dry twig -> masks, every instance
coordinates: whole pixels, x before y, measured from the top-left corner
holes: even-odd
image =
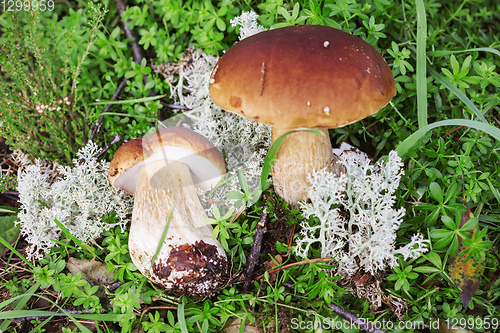
[[[263,206],[263,210],[261,214],[261,218],[257,225],[256,231],[254,237],[254,241],[250,253],[248,260],[248,264],[244,275],[245,281],[243,287],[243,291],[247,291],[251,281],[251,276],[253,275],[255,268],[258,263],[259,259],[259,254],[261,250],[262,243],[263,237],[267,230],[266,224],[269,214],[267,210],[268,206],[267,204]]]

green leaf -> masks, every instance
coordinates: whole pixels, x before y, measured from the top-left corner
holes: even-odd
[[[433,77],[434,77],[436,81],[440,83],[447,88],[452,92],[471,110],[483,123],[488,124],[488,122],[483,115],[479,110],[472,102],[469,98],[450,82],[439,74],[436,70],[431,67],[428,67],[428,70]]]
[[[0,213],[13,214],[17,214],[19,211],[19,209],[15,207],[7,206],[2,206],[4,205],[0,206]]]
[[[217,28],[221,31],[225,31],[226,29],[226,25],[224,21],[220,18],[217,18],[216,22]]]
[[[471,218],[459,229],[462,231],[472,230],[473,229],[477,227],[478,225],[479,220],[476,218]]]
[[[16,226],[15,223],[17,216],[0,216],[0,235],[4,240],[10,244],[15,243],[19,235],[20,230],[19,226]],[[7,248],[2,244],[0,244],[0,254]]]
[[[425,255],[424,255],[432,264],[439,268],[442,268],[442,262],[441,258],[436,252],[432,251]]]
[[[443,192],[441,187],[438,183],[434,182],[432,182],[429,186],[430,191],[431,195],[432,198],[437,201],[441,204],[443,203]]]
[[[420,267],[415,267],[414,270],[415,272],[424,273],[436,273],[440,272],[440,269],[434,267],[428,266],[418,266]]]
[[[91,105],[98,105],[117,104],[132,104],[146,102],[157,100],[162,98],[166,96],[167,95],[160,95],[158,96],[146,97],[142,98],[126,100],[114,101],[111,100],[107,101],[102,101],[88,104]]]
[[[451,218],[448,216],[442,216],[441,219],[443,223],[447,228],[451,230],[455,230],[456,228],[455,221]]]

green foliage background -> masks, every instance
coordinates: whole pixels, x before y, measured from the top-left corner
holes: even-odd
[[[8,12],[1,13],[0,59],[2,79],[0,85],[1,134],[13,148],[19,148],[33,157],[44,157],[67,164],[89,137],[90,125],[96,122],[105,107],[95,100],[109,100],[122,79],[129,79],[120,99],[139,99],[154,93],[167,96],[160,100],[113,105],[96,140],[104,147],[117,133],[125,140],[142,136],[156,119],[171,115],[161,103],[170,103],[167,73],[158,72],[153,66],[179,61],[189,45],[219,56],[237,41],[238,28],[231,27],[230,20],[245,11],[254,10],[259,15],[259,23],[267,28],[298,24],[318,24],[331,26],[359,36],[379,50],[393,70],[398,93],[389,105],[374,116],[357,123],[330,132],[333,143],[348,141],[377,159],[396,148],[405,159],[405,175],[397,192],[397,206],[406,208],[407,212],[398,234],[398,244],[407,244],[412,233],[419,232],[431,241],[431,250],[421,258],[399,263],[400,267],[385,272],[383,287],[392,297],[404,299],[409,304],[403,320],[429,322],[434,318],[474,321],[468,328],[481,332],[488,330],[473,320],[478,318],[500,319],[499,253],[500,193],[499,157],[500,53],[500,4],[493,0],[432,0],[390,1],[386,0],[210,1],[173,0],[143,1],[128,1],[124,17],[135,32],[145,57],[141,64],[136,64],[113,1],[102,1],[109,11],[99,24],[90,2],[57,2],[54,12],[45,12],[33,17],[22,11],[13,16]],[[200,302],[168,296],[140,276],[131,262],[126,243],[127,235],[116,230],[105,234],[101,247],[92,249],[123,284],[119,288],[96,300],[96,290],[76,276],[62,272],[61,265],[69,253],[80,258],[92,258],[91,254],[75,250],[70,237],[65,241],[70,247],[57,247],[32,273],[39,286],[61,290],[68,303],[95,311],[95,320],[107,321],[106,332],[126,331],[141,324],[147,332],[219,331],[230,318],[246,318],[250,324],[257,322],[267,327],[279,327],[278,318],[285,311],[287,318],[311,319],[338,318],[325,304],[333,301],[368,320],[395,319],[386,304],[380,313],[370,312],[367,300],[345,294],[333,278],[326,276],[320,263],[285,269],[275,281],[266,276],[267,283],[255,286],[249,293],[242,293],[238,284],[230,285],[217,296]],[[484,270],[479,288],[466,308],[462,307],[457,286],[450,280],[448,262],[458,252],[456,236],[464,230],[454,223],[462,214],[464,199],[477,219],[475,226],[485,239],[467,239],[472,255],[484,258]],[[217,221],[237,268],[245,265],[263,202],[259,201],[235,222]],[[272,219],[297,223],[305,218],[278,200],[272,203]],[[13,297],[27,295],[29,285],[24,283],[6,285]],[[36,110],[38,104],[61,105],[61,110],[48,110],[44,115]],[[148,310],[155,304],[175,306],[177,310]],[[98,313],[101,308],[108,308],[113,320]],[[278,242],[275,249],[285,255],[286,246]],[[139,306],[141,316],[132,316]],[[111,158],[115,146],[104,157]],[[136,303],[140,299],[146,306],[141,307]],[[59,103],[69,97],[70,104]]]

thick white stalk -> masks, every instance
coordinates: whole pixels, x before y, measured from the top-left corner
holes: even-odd
[[[218,241],[212,239],[212,227],[204,222],[207,217],[199,201],[193,184],[188,166],[178,162],[159,160],[141,166],[135,197],[129,241],[129,247],[131,258],[138,269],[153,282],[175,291],[195,296],[207,295],[214,292],[224,283],[228,273],[228,264],[224,250]],[[157,248],[172,209],[173,211],[166,237],[156,260],[151,268],[151,262]]]

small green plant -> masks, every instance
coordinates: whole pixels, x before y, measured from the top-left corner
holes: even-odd
[[[414,272],[412,272],[412,265],[408,265],[402,269],[399,267],[394,267],[393,270],[396,273],[386,277],[390,281],[395,281],[395,283],[394,287],[396,291],[402,289],[407,292],[410,288],[410,280],[414,280],[418,278],[418,274]]]
[[[433,247],[436,249],[448,248],[448,252],[452,258],[459,252],[459,237],[469,239],[467,231],[473,230],[478,224],[478,218],[471,218],[461,226],[460,225],[462,219],[462,215],[466,211],[463,209],[455,209],[455,220],[448,216],[442,216],[441,220],[446,228],[432,230],[430,234],[432,238],[437,240]],[[470,244],[472,245],[472,240]]]
[[[18,280],[16,276],[12,276],[14,277],[12,279],[5,282],[4,285],[9,291],[13,298],[14,297],[19,296],[25,293],[27,290],[31,282],[30,279],[23,279],[19,281]]]

